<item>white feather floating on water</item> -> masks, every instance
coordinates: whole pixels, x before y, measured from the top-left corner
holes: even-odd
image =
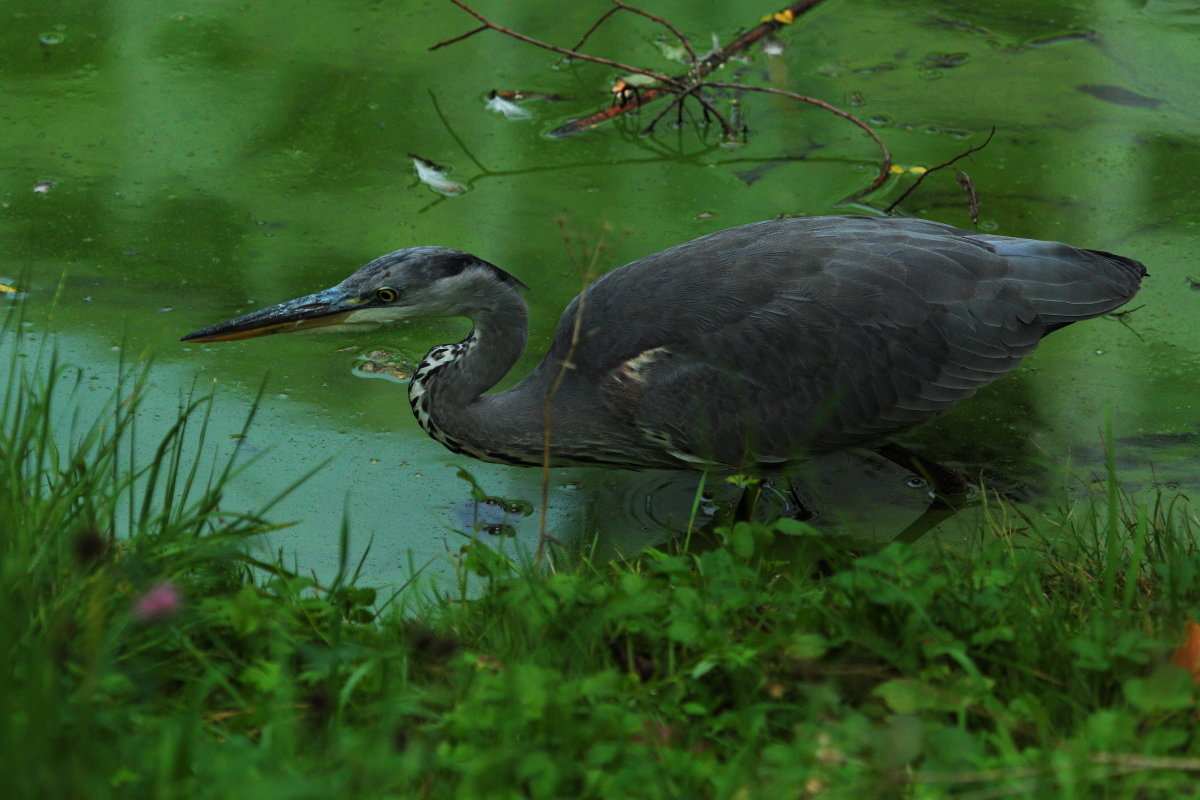
[[[513,102],[497,95],[493,95],[486,101],[485,109],[501,114],[508,119],[525,119],[529,118],[533,115],[525,109]]]
[[[467,187],[451,180],[446,175],[446,170],[437,164],[415,156],[411,156],[418,179],[430,187],[434,191],[447,196],[456,196],[467,192]]]

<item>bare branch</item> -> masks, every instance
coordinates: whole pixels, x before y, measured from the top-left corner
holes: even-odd
[[[572,46],[571,50],[579,50],[586,42],[589,37],[608,19],[620,11],[620,7],[615,7],[610,9],[600,16],[596,21],[585,33],[577,43]]]
[[[697,57],[688,38],[666,20],[623,2],[619,0],[613,0],[614,6],[602,15],[595,22],[571,49],[578,51],[590,37],[602,24],[621,10],[626,10],[649,19],[662,25],[675,35],[688,53],[693,64],[697,61]]]
[[[824,101],[808,96],[772,87],[765,87],[732,83],[706,82],[702,85],[719,88],[726,88],[780,95],[815,106],[845,119],[863,130],[874,142],[880,150],[882,158],[880,171],[870,185],[841,201],[840,205],[854,202],[882,185],[889,175],[892,161],[890,152],[886,145],[876,132],[866,123],[851,114]]]
[[[979,221],[979,198],[969,174],[961,170],[956,170],[956,180],[963,188],[967,196],[969,214],[973,224],[978,227]]]
[[[949,167],[964,158],[985,148],[990,142],[994,136],[996,128],[992,127],[987,137],[981,144],[971,147],[953,158],[927,170],[893,202],[883,210],[889,215],[932,173]]]
[[[718,68],[735,55],[765,36],[789,24],[797,17],[819,4],[822,0],[800,0],[773,15],[733,42],[696,63],[687,75],[676,77],[666,85],[673,87],[681,87],[697,82]],[[561,137],[575,134],[620,115],[629,112],[662,96],[666,92],[642,90],[640,101],[632,106],[626,105],[617,109],[609,108],[598,111],[586,117],[570,121],[549,133],[554,137]]]
[[[475,18],[483,25],[468,34],[434,45],[431,50],[459,41],[484,29],[491,29],[518,40],[574,59],[601,64],[626,72],[650,77],[661,85],[643,88],[619,105],[610,106],[587,117],[571,121],[551,132],[550,136],[563,136],[572,134],[636,109],[667,94],[675,95],[673,102],[646,127],[650,131],[671,108],[682,109],[682,102],[691,95],[700,103],[706,115],[711,113],[718,119],[726,136],[736,136],[736,127],[700,92],[706,88],[722,88],[775,94],[816,106],[845,119],[863,130],[875,142],[881,153],[881,165],[878,174],[866,188],[842,200],[841,204],[853,203],[881,186],[890,174],[891,156],[887,146],[869,125],[848,112],[815,98],[771,87],[750,86],[734,83],[704,81],[704,77],[723,64],[733,55],[765,36],[794,21],[796,17],[818,5],[822,0],[800,0],[765,19],[753,29],[718,51],[698,60],[686,37],[668,21],[630,5],[624,0],[613,0],[615,8],[602,15],[574,48],[564,48],[541,41],[496,24],[462,0],[449,0]],[[604,22],[619,10],[626,10],[661,24],[679,38],[693,58],[693,65],[688,74],[674,77],[604,58],[585,54],[576,49]]]
[[[489,29],[489,25],[482,25],[456,37],[438,43],[428,48],[429,51],[453,44],[466,39],[479,33]]]
[[[550,44],[494,23],[461,0],[449,0],[454,4],[479,20],[485,29],[490,29],[524,42],[571,58],[605,65],[625,72],[644,75],[666,85],[675,85],[679,82],[670,76],[608,59],[587,54]],[[453,39],[440,42],[427,49],[431,51],[463,39],[466,36],[460,36]],[[477,30],[467,35],[473,35]]]
[[[698,76],[703,77],[724,63],[733,55],[745,49],[758,40],[793,22],[795,18],[817,6],[822,0],[802,0],[793,4],[763,20],[759,25],[720,50],[703,59],[698,66]]]
[[[619,9],[623,9],[642,16],[655,22],[663,26],[676,36],[689,55],[690,60],[693,65],[697,64],[698,58],[687,37],[668,21],[619,0],[612,0]]]

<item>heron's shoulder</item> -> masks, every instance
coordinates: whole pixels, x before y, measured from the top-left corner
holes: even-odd
[[[710,233],[638,259],[612,271],[592,285],[596,292],[621,291],[630,283],[652,288],[662,281],[703,288],[723,278],[744,282],[778,281],[793,276],[810,276],[835,271],[848,266],[884,264],[879,255],[900,255],[908,262],[919,252],[939,252],[963,260],[994,257],[992,245],[968,232],[942,223],[907,218],[849,216],[791,217],[752,223]]]

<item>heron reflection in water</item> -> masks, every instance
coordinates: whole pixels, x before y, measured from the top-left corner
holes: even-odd
[[[527,341],[527,309],[517,277],[473,255],[444,247],[409,247],[378,257],[331,288],[195,331],[182,341],[213,342],[318,328],[343,329],[420,317],[468,317],[474,328],[464,340],[430,349],[408,385],[411,408],[422,429],[452,451],[486,461],[525,466],[542,465],[547,401],[552,402],[550,465],[626,468],[713,469],[773,475],[810,456],[849,447],[867,447],[931,479],[942,497],[966,490],[962,476],[889,442],[889,437],[931,418],[1014,368],[1049,332],[1114,310],[1134,297],[1146,270],[1133,259],[1058,243],[971,232],[916,219],[837,216],[770,220],[716,232],[632,262],[599,278],[566,307],[546,357],[511,389],[487,394],[515,364]]]

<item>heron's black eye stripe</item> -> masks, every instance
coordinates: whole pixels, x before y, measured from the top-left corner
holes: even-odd
[[[394,289],[390,287],[380,287],[375,292],[375,296],[379,301],[387,303],[393,302],[398,299],[399,293]]]

